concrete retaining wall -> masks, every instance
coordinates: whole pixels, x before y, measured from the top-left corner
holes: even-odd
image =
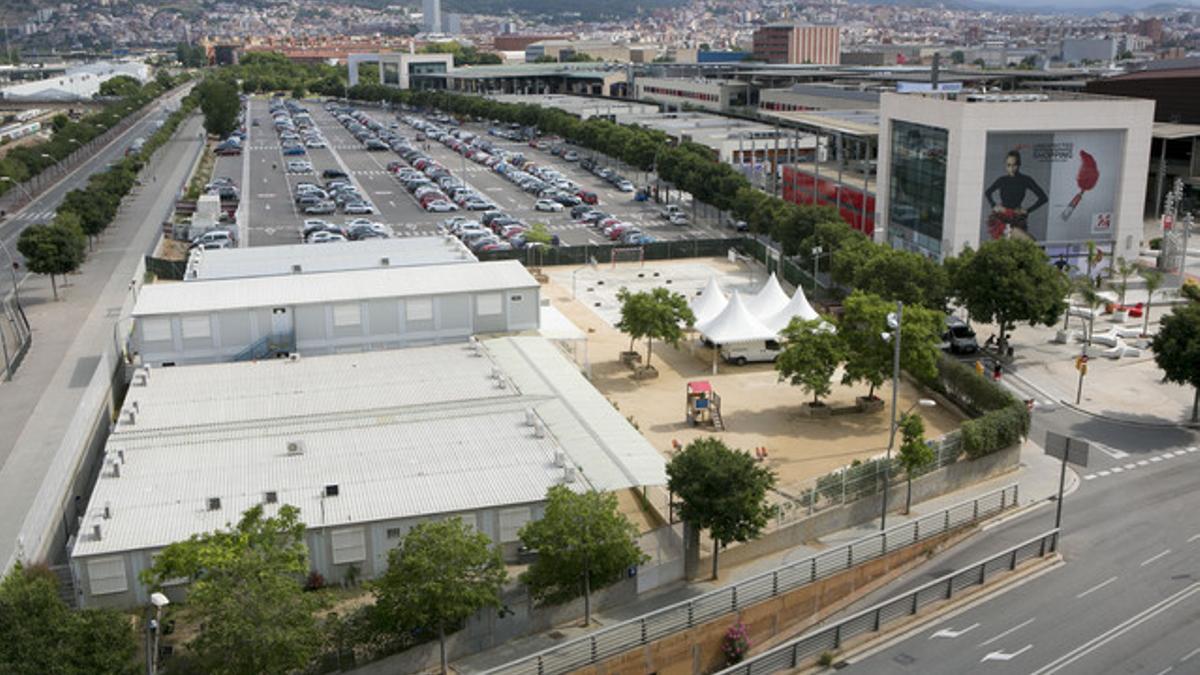
[[[851,528],[878,517],[881,509],[882,497],[881,493],[841,506],[829,508],[804,519],[787,524],[754,540],[725,548],[720,554],[720,564],[724,567],[746,563],[766,555],[802,545],[828,534]],[[974,460],[958,462],[915,479],[912,485],[914,506],[925,500],[944,495],[1015,469],[1019,463],[1020,449],[1019,445]],[[905,486],[901,484],[889,491],[889,514],[903,508],[906,492]],[[696,568],[697,574],[704,575],[711,569],[711,556],[701,558]]]

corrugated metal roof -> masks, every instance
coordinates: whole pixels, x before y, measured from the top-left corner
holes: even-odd
[[[553,462],[558,450],[579,470],[575,487],[607,490],[666,483],[663,458],[547,339],[536,337],[507,337],[482,342],[478,353],[464,344],[306,358],[294,361],[202,365],[153,370],[146,386],[132,386],[106,450],[108,461],[121,462],[119,478],[107,465],[95,487],[73,555],[84,556],[157,547],[235,522],[242,512],[275,490],[279,502],[299,506],[304,523],[316,527],[451,513],[541,501],[550,486],[562,483],[564,471]],[[547,431],[540,439],[526,423],[526,409],[532,409]],[[208,511],[207,499],[221,498],[221,510]],[[337,484],[337,497],[323,497],[325,485]],[[500,390],[492,377],[497,368],[507,385]],[[300,454],[289,454],[288,443],[299,443]],[[95,524],[101,525],[101,539],[91,536]],[[129,424],[127,414],[136,408],[136,422]],[[113,517],[102,518],[107,503]]]
[[[197,249],[189,256],[187,280],[209,280],[343,271],[477,262],[477,258],[456,238],[436,236],[337,242],[316,246],[305,244],[209,250]],[[388,265],[381,263],[385,257]]]
[[[134,317],[337,302],[363,301],[372,299],[438,295],[538,287],[538,283],[518,261],[510,260],[451,266],[439,265],[334,272],[306,275],[294,275],[156,284],[144,286],[132,313]]]

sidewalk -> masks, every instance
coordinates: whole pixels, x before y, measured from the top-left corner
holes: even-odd
[[[115,221],[101,238],[81,269],[59,285],[60,301],[53,301],[48,277],[38,275],[27,278],[20,291],[33,334],[33,343],[23,363],[11,382],[0,384],[0,428],[6,429],[0,448],[0,561],[7,561],[16,548],[18,534],[70,422],[105,350],[112,349],[115,325],[136,268],[159,234],[159,224],[173,201],[201,145],[199,116],[193,116],[155,156],[141,175],[157,176],[157,180],[136,189],[123,203]]]
[[[721,581],[681,584],[641,597],[633,603],[593,613],[594,623],[590,629],[584,629],[576,624],[557,627],[554,631],[512,641],[494,649],[459,659],[452,663],[452,668],[459,673],[473,673],[482,672],[597,630],[656,610],[777,567],[813,556],[829,548],[848,543],[877,532],[879,520],[873,520],[856,527],[827,535],[814,545],[801,546],[758,559],[746,564],[721,570]],[[938,511],[1013,483],[1018,483],[1021,508],[1025,508],[1057,494],[1060,462],[1043,454],[1042,448],[1031,442],[1026,442],[1021,451],[1020,462],[1016,471],[934,499],[915,504],[909,516],[889,512],[889,524],[898,525]],[[1079,483],[1078,477],[1068,470],[1067,492],[1072,491]],[[375,668],[386,665],[386,659],[371,666],[372,672],[384,672]]]

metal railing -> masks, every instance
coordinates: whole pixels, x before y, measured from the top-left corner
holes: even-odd
[[[806,666],[806,661],[840,649],[846,641],[861,635],[880,632],[890,623],[915,615],[930,605],[951,600],[955,594],[972,587],[982,586],[1000,573],[1014,571],[1020,563],[1035,558],[1044,558],[1057,550],[1059,530],[1053,529],[977,563],[939,578],[918,588],[878,604],[831,625],[818,629],[729,668],[719,671],[719,675],[757,675]]]
[[[575,670],[705,623],[839,573],[897,550],[976,522],[1018,504],[1018,485],[1012,484],[933,514],[907,522],[811,557],[791,563],[696,597],[608,627],[487,671],[498,674],[557,674]]]

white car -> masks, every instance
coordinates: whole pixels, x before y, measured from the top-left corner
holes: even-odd
[[[633,192],[635,188],[631,182],[627,180],[621,180],[616,185],[617,189],[622,192]]]
[[[428,212],[450,212],[459,210],[457,206],[445,200],[433,200],[425,207]]]
[[[336,213],[337,208],[334,202],[326,200],[306,207],[305,206],[304,213],[314,215],[320,215]]]
[[[306,141],[306,146],[311,149],[315,149],[326,148],[327,144],[324,140],[318,139],[311,139]]]
[[[535,204],[535,210],[542,211],[559,212],[563,210],[563,205],[554,200],[546,199],[539,199]]]
[[[343,206],[343,212],[347,214],[374,214],[375,210],[373,206],[368,203],[360,201],[348,202]]]
[[[308,238],[307,243],[313,244],[316,243],[341,242],[347,241],[346,238],[338,234],[323,231],[319,231],[314,233]]]
[[[313,167],[311,163],[307,161],[298,161],[295,160],[287,162],[286,166],[288,173],[310,173],[313,171]]]
[[[349,220],[345,224],[346,228],[363,225],[368,226],[382,225],[381,223],[365,218],[357,218]]]

